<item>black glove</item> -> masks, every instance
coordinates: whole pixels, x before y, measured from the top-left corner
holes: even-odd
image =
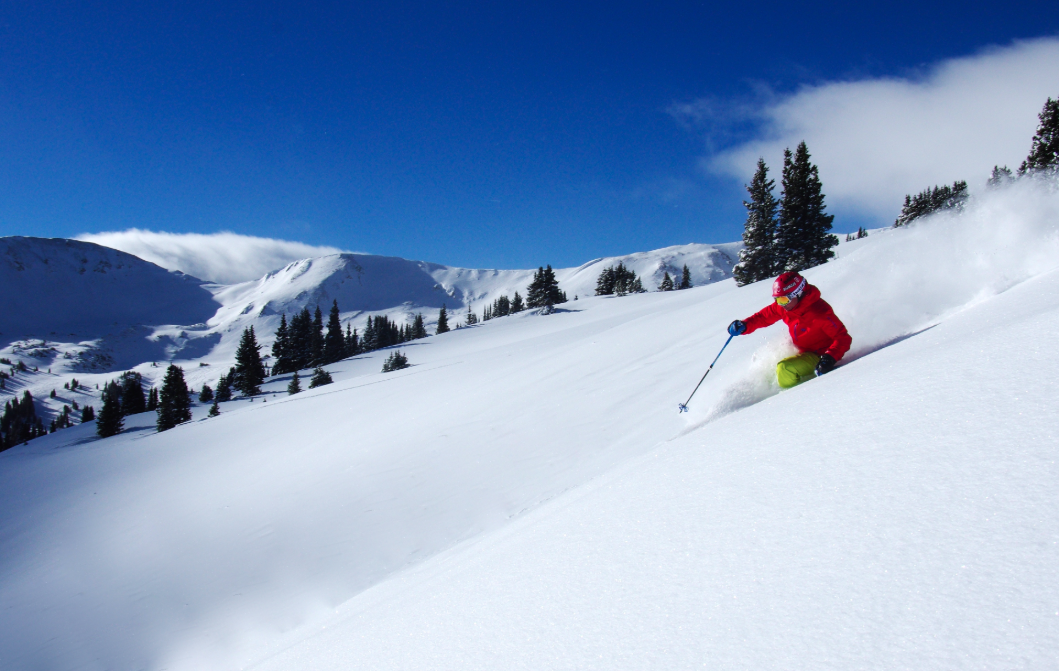
[[[739,320],[735,320],[728,326],[728,333],[732,336],[737,336],[743,334],[746,330],[746,324]]]
[[[836,366],[836,361],[830,354],[823,354],[821,357],[815,369],[816,376],[821,376],[831,371]]]

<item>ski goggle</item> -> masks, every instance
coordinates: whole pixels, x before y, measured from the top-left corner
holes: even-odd
[[[775,297],[775,301],[778,305],[783,306],[787,305],[793,300],[794,296],[778,296],[780,297]]]

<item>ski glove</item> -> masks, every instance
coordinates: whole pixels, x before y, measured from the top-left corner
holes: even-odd
[[[830,354],[823,354],[814,370],[817,377],[821,376],[831,371],[836,366],[836,361]]]
[[[737,336],[743,334],[746,330],[746,324],[739,320],[735,320],[728,326],[728,333],[732,336]]]

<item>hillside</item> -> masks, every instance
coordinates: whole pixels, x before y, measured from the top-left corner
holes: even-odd
[[[673,293],[584,298],[547,317],[526,312],[407,345],[412,368],[382,375],[382,351],[333,365],[334,385],[286,397],[287,376],[272,380],[262,398],[228,402],[212,420],[197,406],[193,422],[156,435],[151,415],[129,417],[126,434],[96,441],[89,427],[70,428],[0,454],[0,503],[10,514],[0,521],[0,665],[7,667],[525,668],[851,667],[1056,668],[1058,660],[1058,274],[1056,197],[1019,186],[981,199],[961,217],[938,217],[843,245],[840,259],[806,273],[848,325],[856,346],[836,372],[780,394],[772,379],[772,363],[790,348],[780,327],[734,339],[684,416],[675,411],[725,340],[725,325],[769,302],[768,282],[737,288],[730,280]]]
[[[254,281],[229,285],[207,284],[176,271],[171,272],[127,254],[86,242],[32,238],[0,238],[0,268],[9,290],[0,301],[0,313],[13,316],[0,332],[0,356],[39,370],[16,374],[8,390],[0,390],[0,403],[27,389],[34,395],[46,422],[74,401],[99,408],[97,388],[123,370],[138,370],[147,386],[159,386],[168,361],[183,366],[191,386],[213,385],[232,363],[243,329],[253,326],[267,356],[282,315],[319,307],[326,314],[333,300],[339,302],[342,322],[362,331],[369,315],[385,315],[397,324],[409,323],[421,312],[432,334],[440,307],[447,305],[454,325],[462,320],[469,306],[478,314],[501,295],[525,294],[535,271],[466,269],[392,257],[357,254],[335,254],[293,262]],[[573,269],[557,269],[557,278],[570,298],[591,296],[602,268],[623,262],[643,278],[647,288],[656,288],[665,272],[678,275],[687,263],[696,287],[730,277],[740,243],[717,245],[693,244],[591,261]],[[60,394],[63,385],[75,378],[85,386],[72,393]],[[42,305],[41,296],[56,297]],[[48,398],[54,388],[60,397]]]

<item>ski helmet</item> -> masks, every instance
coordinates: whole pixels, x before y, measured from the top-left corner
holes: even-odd
[[[797,298],[802,294],[806,286],[806,280],[798,272],[790,271],[781,274],[774,282],[772,294],[774,298],[784,296],[791,298]]]

